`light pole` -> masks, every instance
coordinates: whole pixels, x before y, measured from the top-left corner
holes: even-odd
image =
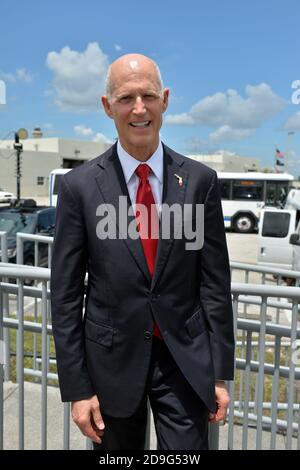
[[[286,172],[288,172],[288,161],[290,156],[291,148],[291,144],[292,136],[296,133],[293,131],[289,131],[288,134],[287,144],[286,155]]]
[[[23,145],[19,141],[20,139],[24,140],[28,137],[28,133],[26,129],[19,129],[15,134],[15,139],[14,148],[16,151],[16,172],[17,194],[17,200],[21,199],[20,198],[21,190],[20,186],[21,180],[21,154],[23,150]]]

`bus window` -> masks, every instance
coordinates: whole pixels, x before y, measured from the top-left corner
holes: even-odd
[[[230,180],[224,179],[223,180],[219,180],[219,184],[221,196],[221,199],[229,199],[230,197]]]
[[[276,183],[267,181],[266,184],[266,205],[273,206],[276,204]]]
[[[286,200],[288,193],[288,185],[283,183],[284,182],[278,182],[277,185],[277,203],[281,205],[283,207],[286,201]]]
[[[247,180],[234,180],[233,183],[233,200],[257,200],[261,201],[263,198],[263,181]]]

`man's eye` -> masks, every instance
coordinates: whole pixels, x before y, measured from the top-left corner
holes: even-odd
[[[129,96],[124,96],[120,98],[120,102],[128,102],[129,101],[131,97]]]

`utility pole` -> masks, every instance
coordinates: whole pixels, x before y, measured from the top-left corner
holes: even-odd
[[[21,171],[21,154],[23,150],[23,146],[19,141],[19,135],[16,131],[15,135],[15,139],[14,148],[16,151],[16,173],[17,193],[17,200],[21,199],[20,198],[20,189]]]
[[[293,131],[289,131],[288,134],[287,146],[286,155],[286,172],[288,172],[288,163],[290,159],[291,155],[291,143],[292,137],[295,133]]]
[[[21,175],[22,177],[21,170],[21,154],[23,151],[23,147],[22,143],[19,142],[20,139],[25,139],[28,137],[28,133],[26,129],[19,129],[15,134],[15,139],[14,148],[16,151],[16,173],[17,195],[17,200],[19,200],[21,195]]]

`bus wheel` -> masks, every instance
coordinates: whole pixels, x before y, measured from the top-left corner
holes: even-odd
[[[235,232],[242,233],[250,233],[254,231],[255,226],[255,222],[252,216],[246,213],[242,214],[240,214],[236,216],[233,222],[233,228]]]

